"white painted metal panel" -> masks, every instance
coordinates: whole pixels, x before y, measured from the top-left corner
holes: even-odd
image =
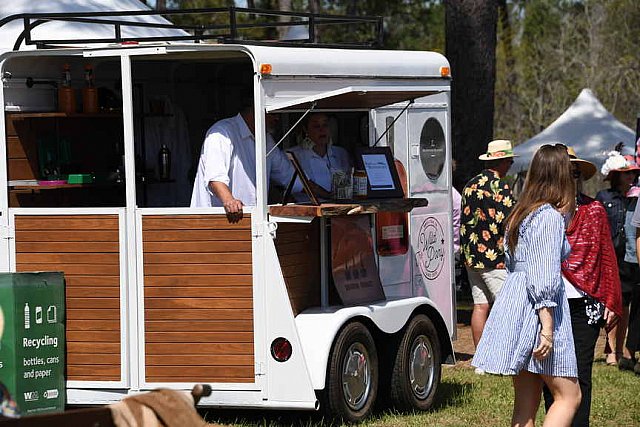
[[[434,302],[425,297],[417,297],[390,300],[368,305],[346,307],[336,306],[308,309],[298,315],[295,319],[306,361],[311,376],[313,387],[317,390],[324,389],[329,356],[333,342],[340,328],[351,319],[358,317],[364,317],[369,319],[382,331],[386,333],[394,333],[399,331],[407,322],[410,316],[417,307],[425,305],[435,307]]]
[[[8,208],[7,165],[6,125],[5,123],[6,115],[2,114],[0,118],[0,170],[4,172],[0,174],[0,271],[4,272],[9,271],[10,259],[10,249],[9,245],[10,239],[9,221],[8,214]],[[0,90],[0,105],[4,109],[5,101],[4,90]],[[6,62],[0,61],[0,74]]]
[[[265,261],[266,271],[264,287],[268,310],[264,313],[266,342],[265,351],[267,356],[266,363],[267,397],[270,402],[294,402],[298,405],[315,405],[316,399],[300,337],[297,330],[291,305],[273,240],[269,238],[266,242]],[[271,342],[278,337],[285,337],[291,344],[293,349],[291,358],[285,362],[278,362],[270,355],[269,347]]]
[[[258,64],[267,63],[272,65],[272,75],[277,76],[289,75],[294,76],[331,76],[384,77],[414,77],[427,78],[432,77],[441,78],[440,67],[450,67],[447,59],[441,54],[434,52],[349,49],[304,48],[288,48],[264,46],[246,46]]]
[[[432,300],[447,325],[449,335],[453,336],[455,328],[455,297],[453,279],[453,264],[451,232],[451,213],[446,212],[442,213],[413,214],[411,218],[412,229],[411,244],[414,255],[413,280],[414,291],[416,295],[423,295]]]
[[[434,107],[413,107],[409,109],[408,126],[409,172],[410,192],[413,197],[422,197],[419,195],[431,194],[435,191],[447,193],[451,182],[451,149],[450,136],[447,129],[448,113],[446,107]],[[446,154],[446,161],[440,174],[436,179],[428,177],[422,165],[421,158],[424,154],[421,150],[421,137],[424,127],[429,119],[436,120],[441,127],[444,134]],[[430,198],[430,210],[435,210],[437,201]]]

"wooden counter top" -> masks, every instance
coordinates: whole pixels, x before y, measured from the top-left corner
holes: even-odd
[[[323,203],[317,206],[309,204],[299,204],[277,205],[269,206],[269,214],[276,216],[318,217],[365,214],[369,214],[381,212],[408,212],[417,207],[424,207],[428,205],[427,199],[423,198],[405,198],[403,199],[379,199],[375,200],[351,201],[344,203]]]

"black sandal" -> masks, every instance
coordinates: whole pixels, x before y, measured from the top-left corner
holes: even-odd
[[[634,371],[634,366],[636,365],[636,361],[630,358],[621,357],[618,362],[618,367],[621,371],[622,370]]]

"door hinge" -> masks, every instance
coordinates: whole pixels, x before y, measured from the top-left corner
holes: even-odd
[[[0,225],[0,239],[8,240],[15,239],[15,229],[12,227],[5,225]]]
[[[266,374],[263,362],[259,362],[255,363],[255,376],[263,376]]]
[[[267,222],[263,224],[256,224],[256,226],[252,236],[257,238],[261,237],[265,234],[265,230],[270,235],[273,240],[276,236],[276,231],[279,225],[275,222]]]

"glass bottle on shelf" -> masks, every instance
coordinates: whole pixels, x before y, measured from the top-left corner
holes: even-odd
[[[169,149],[166,144],[162,144],[162,146],[158,154],[158,165],[159,179],[162,181],[166,181],[170,180],[171,170],[171,153]]]
[[[76,113],[76,105],[75,92],[71,85],[71,68],[69,64],[64,64],[63,68],[62,79],[61,84],[58,89],[58,107],[60,111],[67,113]]]
[[[98,101],[97,90],[95,86],[94,76],[93,69],[92,65],[88,64],[84,67],[85,73],[85,83],[84,87],[82,91],[83,105],[83,113],[98,113]]]

